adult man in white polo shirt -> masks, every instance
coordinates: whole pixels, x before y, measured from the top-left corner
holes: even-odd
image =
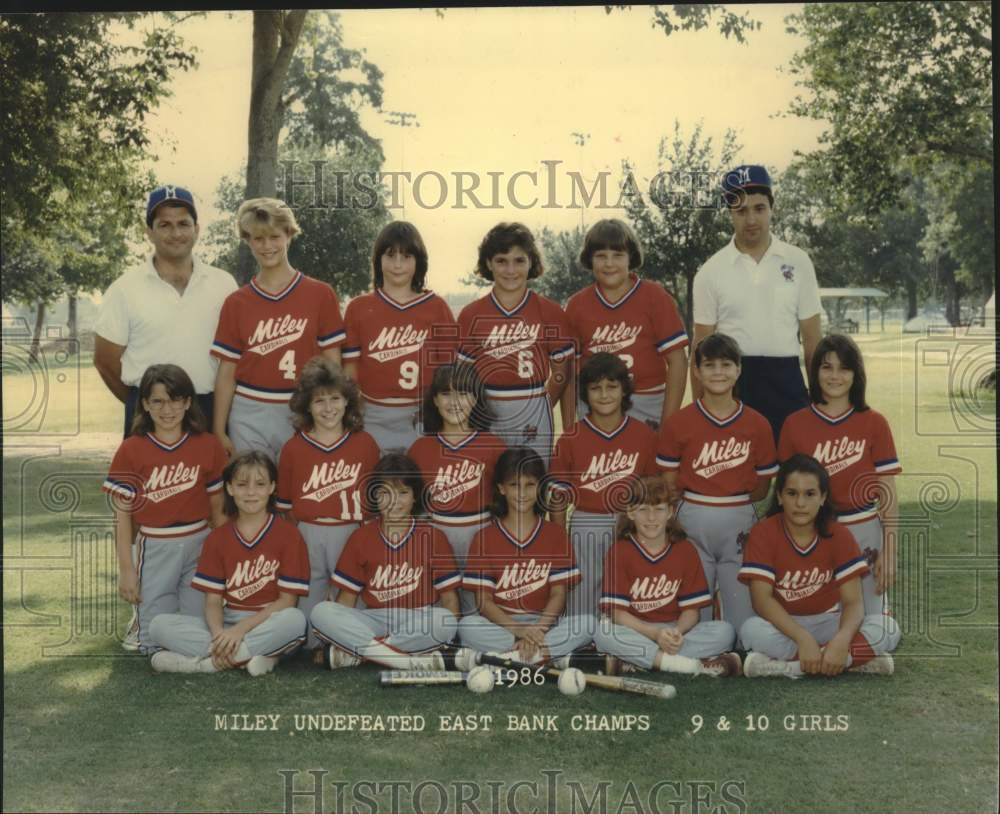
[[[800,336],[807,371],[814,350],[821,337],[819,290],[812,262],[803,251],[770,235],[773,200],[770,178],[764,166],[742,165],[726,175],[722,183],[722,198],[730,213],[734,231],[733,239],[703,264],[693,281],[694,348],[702,338],[717,331],[734,337],[743,352],[742,372],[736,389],[741,399],[769,419],[776,440],[786,416],[809,403],[800,365]],[[701,386],[692,373],[693,397],[701,396]]]
[[[110,391],[125,404],[124,434],[128,436],[137,401],[138,385],[146,368],[151,364],[172,363],[181,366],[191,378],[211,428],[214,381],[218,363],[209,354],[223,300],[238,287],[231,274],[203,263],[191,254],[199,233],[196,208],[191,192],[179,186],[163,186],[153,190],[148,199],[146,211],[147,236],[155,252],[144,263],[125,272],[106,290],[96,327],[94,364]]]

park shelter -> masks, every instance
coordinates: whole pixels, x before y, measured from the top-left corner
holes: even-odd
[[[870,311],[871,301],[888,297],[887,293],[876,288],[848,287],[844,288],[819,288],[820,300],[834,300],[834,306],[831,312],[837,316],[830,323],[830,332],[856,333],[860,326],[853,320],[847,319],[840,316],[844,301],[854,299],[860,299],[864,301],[865,317],[865,332],[870,334]],[[885,312],[884,306],[880,306],[880,331],[885,330],[884,322]]]

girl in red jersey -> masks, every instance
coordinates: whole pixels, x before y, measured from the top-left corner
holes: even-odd
[[[359,383],[365,402],[365,425],[383,452],[407,450],[420,435],[416,425],[419,400],[436,359],[445,361],[457,335],[454,318],[446,302],[439,296],[424,288],[428,267],[428,254],[418,230],[406,221],[393,221],[382,229],[375,241],[372,254],[374,292],[351,299],[344,314],[347,337],[342,353],[345,373]]]
[[[735,638],[734,626],[724,621],[699,621],[699,608],[711,605],[711,596],[697,552],[677,523],[666,484],[659,477],[645,477],[632,484],[624,512],[619,516],[618,539],[609,551],[605,562],[601,603],[602,618],[595,633],[595,643],[598,649],[614,659],[620,659],[642,668],[715,677],[740,675],[740,658],[730,651]],[[617,672],[617,664],[613,660],[607,669],[611,674]]]
[[[482,383],[473,365],[458,363],[437,367],[425,395],[421,414],[425,434],[410,447],[408,455],[417,465],[426,482],[426,500],[432,523],[445,534],[455,554],[460,568],[464,567],[472,537],[490,521],[489,506],[493,488],[493,475],[499,456],[507,447],[499,437],[489,432],[493,419],[493,413]],[[464,589],[460,594],[463,612],[472,612],[475,607],[474,597]]]
[[[293,524],[273,514],[276,468],[272,460],[260,451],[240,455],[228,464],[222,476],[225,484],[225,509],[231,520],[208,535],[192,585],[206,594],[203,618],[170,614],[159,614],[152,623],[151,636],[164,649],[153,655],[152,667],[159,672],[198,673],[243,668],[253,677],[272,671],[280,656],[299,647],[305,639],[306,619],[295,603],[309,592],[309,567],[307,547]]]
[[[467,652],[456,654],[457,669],[471,670],[476,652],[492,652],[530,664],[567,656],[593,639],[593,616],[564,616],[568,591],[581,577],[564,529],[557,524],[544,520],[543,484],[546,474],[544,462],[532,449],[516,448],[503,452],[495,467],[492,511],[495,519],[475,536],[469,554],[463,582],[466,589],[476,594],[478,613],[461,619],[458,632]]]
[[[596,616],[601,591],[603,562],[615,538],[615,525],[621,497],[635,477],[656,474],[656,434],[646,423],[628,415],[632,402],[632,380],[626,363],[618,356],[602,352],[591,357],[581,368],[579,380],[580,400],[587,404],[589,413],[562,435],[557,443],[552,469],[554,484],[559,501],[553,501],[551,518],[565,528],[568,503],[575,506],[570,525],[570,537],[581,574],[580,584],[569,594],[570,613]]]
[[[893,673],[892,652],[900,641],[900,632],[893,618],[879,611],[865,614],[860,580],[869,569],[856,543],[844,526],[834,521],[835,513],[829,498],[829,477],[822,464],[807,455],[795,454],[781,465],[776,481],[775,496],[767,518],[753,527],[746,547],[739,579],[749,584],[755,615],[744,623],[739,637],[749,652],[743,668],[748,677],[779,675],[797,677],[803,674],[837,675],[849,668],[880,674]]]
[[[458,318],[460,337],[458,359],[473,363],[484,382],[496,416],[495,431],[509,446],[526,446],[536,450],[548,466],[554,437],[552,408],[561,401],[563,426],[571,426],[574,417],[573,390],[566,387],[573,375],[573,339],[564,313],[558,304],[529,290],[528,281],[541,276],[545,268],[532,233],[520,223],[500,223],[489,231],[479,246],[477,274],[494,284],[488,295],[464,307]]]
[[[614,353],[626,363],[634,380],[634,391],[629,414],[655,429],[681,406],[686,386],[688,336],[674,299],[659,283],[641,280],[636,273],[643,265],[642,249],[632,229],[620,219],[605,219],[597,222],[588,229],[579,258],[580,266],[593,272],[595,282],[572,296],[566,305],[566,315],[577,346],[578,368],[594,355],[603,352]],[[585,400],[581,400],[578,410],[585,413]]]
[[[809,373],[811,405],[790,415],[783,424],[778,446],[779,459],[784,460],[798,453],[810,455],[822,463],[830,476],[830,497],[840,522],[850,530],[866,558],[870,569],[862,578],[865,614],[877,613],[885,609],[887,592],[894,582],[896,566],[895,535],[885,535],[885,528],[895,527],[897,503],[893,476],[902,472],[897,456],[891,429],[885,417],[866,404],[866,376],[862,354],[852,339],[842,335],[830,335],[821,340],[813,355]]]
[[[276,508],[290,513],[307,545],[311,569],[309,595],[301,600],[298,606],[308,620],[313,607],[328,596],[332,573],[347,540],[363,520],[363,500],[369,477],[380,457],[376,442],[362,427],[360,396],[357,385],[326,357],[315,357],[306,364],[290,403],[297,432],[283,447],[279,465]],[[321,643],[311,634],[306,647],[314,650]]]
[[[694,374],[704,388],[702,397],[670,417],[661,427],[657,458],[673,497],[681,497],[677,517],[699,553],[712,596],[718,586],[722,615],[737,630],[752,613],[749,592],[738,580],[745,538],[758,518],[752,502],[765,498],[777,464],[773,434],[765,417],[735,398],[733,391],[741,371],[741,353],[736,341],[726,335],[715,332],[701,341],[695,349]],[[702,609],[702,620],[712,619],[712,607]]]
[[[247,243],[259,267],[257,275],[246,285],[231,294],[223,303],[211,354],[220,360],[215,383],[214,431],[230,455],[252,449],[265,451],[275,460],[293,432],[288,404],[304,363],[318,353],[340,364],[340,344],[346,339],[337,296],[328,284],[301,274],[289,264],[288,253],[291,242],[300,231],[291,208],[279,199],[258,198],[245,201],[237,212],[237,228],[240,238]]]
[[[396,669],[441,670],[446,666],[439,648],[454,638],[459,610],[457,589],[462,579],[446,537],[423,519],[423,479],[415,463],[404,455],[392,453],[383,457],[373,471],[368,493],[376,503],[379,518],[353,533],[338,561],[331,583],[340,589],[336,601],[322,601],[313,610],[310,622],[318,637],[329,644],[326,660],[329,669],[354,666],[364,659]],[[360,597],[366,607],[355,607]]]
[[[203,596],[190,585],[209,527],[224,523],[222,508],[222,473],[227,458],[217,438],[206,431],[205,420],[196,400],[194,386],[184,370],[173,364],[150,365],[139,384],[138,408],[129,437],[118,447],[102,489],[114,496],[116,545],[119,568],[119,595],[137,608],[134,620],[140,651],[147,654],[157,650],[148,630],[155,615],[181,612],[200,617],[204,603]]]

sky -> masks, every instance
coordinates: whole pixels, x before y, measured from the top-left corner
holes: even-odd
[[[641,7],[606,14],[604,8],[448,9],[441,17],[432,10],[343,11],[341,17],[347,46],[361,49],[383,71],[384,112],[366,110],[362,120],[368,132],[382,141],[386,171],[410,172],[411,183],[402,182],[393,217],[411,220],[422,233],[430,255],[429,286],[446,295],[466,290],[461,280],[474,265],[477,244],[497,221],[517,219],[536,231],[545,226],[563,230],[615,215],[620,162],[626,157],[637,167],[636,182],[644,193],[656,171],[659,140],[672,133],[676,119],[687,137],[698,123],[718,144],[727,128],[734,128],[743,147],[739,160],[782,170],[797,152],[815,150],[822,123],[781,116],[797,92],[793,78],[783,69],[804,42],[786,31],[784,20],[798,5],[730,6],[763,24],[743,45],[711,28],[666,35],[651,25],[651,11]],[[252,16],[250,12],[216,12],[182,22],[179,31],[197,53],[199,67],[172,79],[173,94],[149,120],[158,159],[152,168],[160,181],[189,186],[200,203],[203,224],[233,215],[213,210],[218,182],[245,165],[250,83]],[[606,208],[597,196],[585,209],[573,189],[572,172],[589,188],[606,171]],[[393,127],[384,111],[414,113],[419,127]],[[455,173],[468,173],[460,183],[467,189],[478,178],[477,199],[459,193]],[[573,132],[586,134],[584,146],[577,145]]]

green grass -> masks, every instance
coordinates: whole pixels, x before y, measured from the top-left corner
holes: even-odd
[[[588,798],[607,781],[607,811],[653,811],[646,796],[660,780],[682,784],[660,790],[660,811],[696,811],[697,781],[717,784],[703,796],[719,807],[723,783],[730,797],[743,796],[750,811],[978,812],[997,809],[997,561],[995,440],[983,416],[949,404],[949,378],[963,356],[938,342],[883,337],[864,341],[872,404],[891,420],[906,474],[898,478],[905,541],[894,605],[905,634],[893,678],[848,675],[834,680],[719,681],[672,678],[678,697],[666,703],[588,689],[578,700],[562,697],[554,687],[499,689],[477,697],[460,688],[379,689],[373,667],[325,673],[297,657],[267,677],[154,675],[145,659],[123,655],[115,642],[128,608],[114,598],[114,561],[109,555],[110,514],[98,487],[110,456],[32,458],[7,448],[4,472],[4,811],[283,811],[281,768],[298,770],[297,789],[311,785],[310,769],[327,769],[323,811],[338,811],[334,781],[479,782],[478,811],[493,811],[488,781],[505,782],[498,810],[505,811],[509,785],[519,780],[538,783],[539,796],[524,788],[516,795],[516,811],[547,810],[545,769],[562,771],[553,810],[572,811],[571,782],[580,783]],[[296,732],[295,714],[423,714],[427,728],[421,733]],[[646,732],[573,732],[569,723],[576,714],[649,715]],[[215,731],[216,714],[281,714],[278,732]],[[438,732],[438,715],[492,714],[492,732]],[[558,714],[559,732],[507,732],[507,715]],[[115,432],[121,411],[104,404],[82,411],[88,431]],[[800,731],[802,716],[847,716],[847,731]],[[944,348],[951,368],[916,364]],[[768,717],[767,732],[746,732],[746,716]],[[425,791],[423,811],[438,810],[434,788]],[[298,798],[294,810],[313,812],[312,799]],[[375,799],[389,812],[391,795],[387,789]],[[693,715],[703,716],[703,730],[691,735]],[[722,715],[732,724],[727,732],[716,728]],[[628,798],[630,781],[639,795]]]

